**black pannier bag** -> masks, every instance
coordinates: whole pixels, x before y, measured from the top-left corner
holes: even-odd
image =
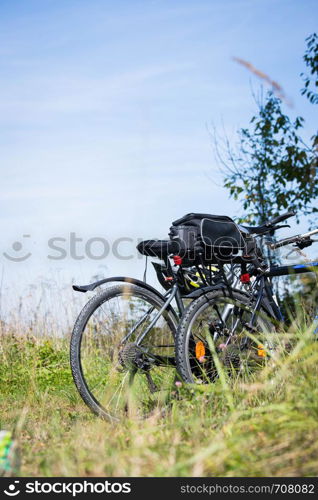
[[[169,235],[171,239],[178,244],[179,252],[178,254],[189,261],[195,261],[200,253],[202,257],[205,261],[211,262],[219,260],[224,261],[228,261],[240,251],[245,251],[246,244],[246,240],[236,223],[229,216],[224,216],[196,213],[190,213],[172,223]]]

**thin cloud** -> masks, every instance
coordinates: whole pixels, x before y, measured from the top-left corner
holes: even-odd
[[[96,78],[74,77],[50,75],[41,76],[32,74],[24,76],[24,84],[22,88],[20,83],[7,85],[3,80],[0,86],[1,92],[0,109],[4,112],[14,112],[21,118],[24,112],[30,113],[32,117],[37,113],[67,113],[93,111],[108,111],[114,107],[118,108],[120,103],[116,102],[116,98],[122,98],[134,92],[140,92],[144,95],[146,85],[150,82],[153,90],[157,84],[154,80],[165,76],[187,71],[193,67],[192,63],[183,62],[175,64],[162,64],[146,66],[132,71],[127,71],[107,77]]]

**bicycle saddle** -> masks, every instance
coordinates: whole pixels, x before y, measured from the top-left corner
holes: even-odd
[[[244,233],[251,234],[262,234],[266,231],[268,231],[268,229],[265,225],[257,226],[251,226],[239,225],[240,230]]]
[[[157,257],[161,259],[165,258],[169,255],[173,253],[177,253],[179,248],[175,241],[167,240],[146,240],[139,243],[136,248],[143,255],[154,257]]]

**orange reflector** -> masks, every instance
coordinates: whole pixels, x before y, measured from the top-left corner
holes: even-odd
[[[257,352],[258,356],[263,357],[267,356],[266,355],[266,352],[263,345],[261,344],[259,345],[258,346],[258,350]]]
[[[198,341],[196,344],[195,348],[195,352],[196,358],[197,359],[201,362],[203,361],[205,354],[205,347],[203,342],[202,341]]]

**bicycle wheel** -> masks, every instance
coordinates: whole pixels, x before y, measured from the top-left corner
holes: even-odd
[[[70,355],[71,368],[75,384],[82,398],[93,412],[102,417],[116,420],[128,415],[138,417],[145,416],[164,405],[169,398],[173,385],[175,375],[174,342],[177,321],[171,310],[165,310],[140,344],[136,344],[137,338],[151,323],[165,301],[153,293],[137,285],[124,283],[104,290],[90,300],[85,306],[77,318],[71,338]]]
[[[176,339],[176,358],[178,371],[185,382],[190,383],[212,383],[218,378],[220,369],[231,375],[249,376],[264,365],[272,348],[272,339],[268,338],[267,333],[273,331],[273,326],[263,309],[256,315],[254,327],[249,327],[252,311],[249,305],[249,298],[238,291],[222,289],[210,292],[193,301],[187,308],[179,324]]]

